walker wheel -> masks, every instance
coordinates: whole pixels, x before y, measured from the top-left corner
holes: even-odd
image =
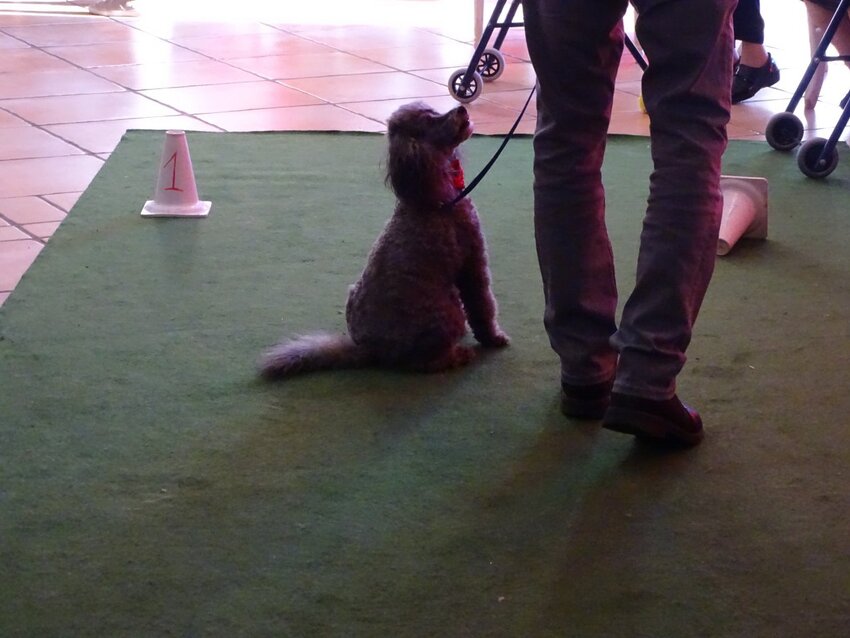
[[[801,147],[797,156],[797,160],[798,166],[803,174],[811,178],[820,179],[826,177],[834,171],[839,161],[839,154],[837,148],[833,147],[825,159],[818,161],[827,144],[827,140],[822,138],[812,138],[805,142]]]
[[[453,98],[459,102],[465,104],[472,102],[479,96],[482,90],[483,80],[481,74],[475,71],[467,82],[466,73],[467,69],[459,69],[452,73],[448,82],[448,89]]]
[[[504,70],[505,64],[504,58],[500,51],[494,48],[486,48],[480,58],[477,66],[477,70],[485,82],[490,82],[499,78]]]
[[[803,137],[803,124],[793,113],[785,112],[781,112],[773,115],[769,121],[765,131],[766,141],[775,149],[781,151],[790,151],[800,144]]]

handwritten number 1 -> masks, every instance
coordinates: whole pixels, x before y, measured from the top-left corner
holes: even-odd
[[[176,160],[177,154],[176,150],[165,164],[164,164],[163,168],[167,167],[169,163],[172,164],[172,182],[171,186],[164,189],[164,190],[169,191],[175,191],[182,192],[183,189],[176,187]]]

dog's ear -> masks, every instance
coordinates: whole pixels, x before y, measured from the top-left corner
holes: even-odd
[[[440,185],[442,178],[439,159],[434,156],[434,149],[426,142],[405,134],[390,134],[386,182],[400,200],[415,205],[434,207],[441,203],[442,195]]]

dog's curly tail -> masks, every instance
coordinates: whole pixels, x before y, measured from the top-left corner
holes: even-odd
[[[336,335],[321,333],[299,337],[279,343],[261,356],[259,363],[260,374],[266,379],[278,379],[319,370],[362,367],[372,363],[375,359],[370,352],[354,343],[349,336],[340,334]]]

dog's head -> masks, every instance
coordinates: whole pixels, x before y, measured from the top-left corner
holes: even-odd
[[[455,149],[472,135],[472,126],[466,108],[460,106],[441,115],[423,103],[419,102],[402,106],[388,120],[388,134],[389,144],[386,181],[401,202],[418,209],[434,209],[453,198],[457,192],[453,179],[452,160],[456,158]]]

